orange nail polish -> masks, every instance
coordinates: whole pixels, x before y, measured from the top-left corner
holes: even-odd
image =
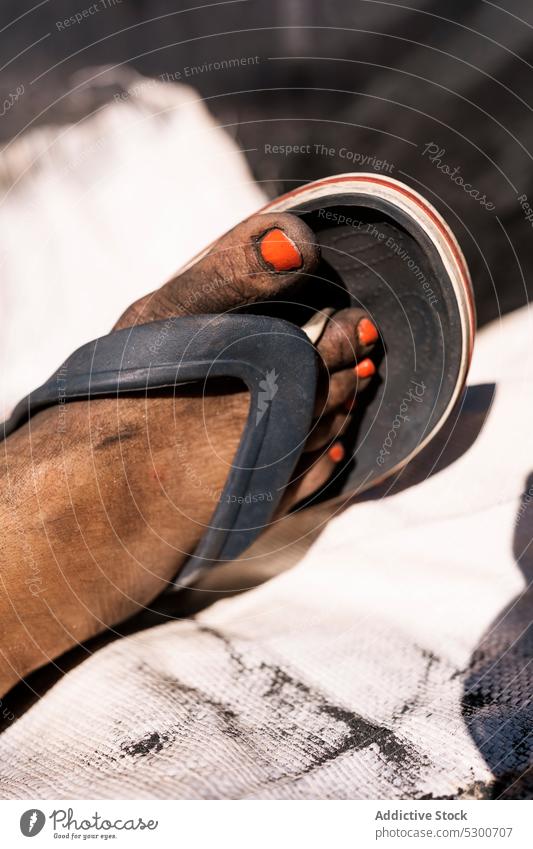
[[[367,318],[362,318],[358,325],[358,334],[361,344],[365,346],[375,343],[379,336],[377,329],[373,323]]]
[[[369,358],[365,358],[356,366],[354,370],[357,377],[361,379],[370,377],[375,374],[376,369],[374,363]]]
[[[301,253],[293,241],[279,228],[274,228],[263,235],[259,242],[259,248],[261,256],[264,262],[278,272],[285,272],[298,269],[303,265],[303,259]]]
[[[340,442],[336,442],[329,448],[328,452],[328,456],[332,461],[336,463],[341,462],[345,455],[344,447]]]

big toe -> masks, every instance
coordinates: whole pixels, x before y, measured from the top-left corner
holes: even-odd
[[[319,260],[319,249],[312,230],[298,217],[289,213],[266,213],[252,216],[227,233],[202,256],[159,289],[138,301],[121,317],[115,329],[173,316],[207,313],[218,313],[278,297],[303,277],[313,272]]]

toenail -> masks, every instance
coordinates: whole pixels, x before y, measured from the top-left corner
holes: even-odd
[[[278,272],[285,272],[298,269],[302,266],[303,262],[302,256],[298,248],[292,240],[279,228],[275,228],[266,232],[259,240],[259,248],[260,254],[264,262]]]
[[[365,358],[354,369],[355,373],[358,378],[366,378],[370,377],[375,374],[376,369],[374,363],[369,358]]]
[[[345,455],[344,447],[340,442],[336,442],[329,448],[328,452],[328,456],[332,461],[336,463],[341,462]]]
[[[359,339],[362,345],[366,346],[375,343],[379,336],[377,329],[373,323],[367,318],[362,318],[357,326]]]

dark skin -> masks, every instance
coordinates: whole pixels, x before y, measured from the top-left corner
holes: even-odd
[[[186,393],[180,396],[134,397],[69,403],[64,428],[58,428],[58,408],[41,412],[3,443],[0,490],[0,522],[2,530],[0,601],[0,696],[7,692],[19,679],[73,647],[142,609],[166,588],[200,538],[221,493],[247,417],[248,394],[241,390],[222,394]],[[117,329],[171,316],[222,312],[240,305],[281,297],[301,277],[311,274],[319,258],[312,232],[301,220],[287,213],[254,216],[223,237],[203,258],[158,290],[134,303],[115,325]],[[357,334],[362,311],[349,309],[338,312],[327,326],[317,346],[324,366],[315,409],[317,420],[293,480],[285,492],[281,514],[326,482],[338,463],[329,448],[350,422],[346,406],[369,381],[356,379],[354,360],[370,353]],[[261,234],[273,227],[281,229],[299,250],[302,260],[299,269],[277,272],[264,263],[257,247]]]

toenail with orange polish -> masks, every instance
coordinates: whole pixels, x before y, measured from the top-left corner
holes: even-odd
[[[298,248],[292,240],[279,228],[274,228],[263,235],[259,241],[259,250],[263,261],[273,268],[276,272],[285,272],[298,269],[302,266],[303,262],[302,256]]]
[[[366,346],[374,343],[378,340],[379,336],[377,329],[373,323],[367,318],[362,318],[357,327],[359,339],[362,345]]]
[[[345,455],[344,447],[340,442],[336,442],[329,448],[328,452],[328,456],[332,461],[336,463],[341,462]]]
[[[354,369],[355,373],[358,378],[366,378],[370,377],[375,374],[376,369],[374,363],[369,358],[365,358]]]

